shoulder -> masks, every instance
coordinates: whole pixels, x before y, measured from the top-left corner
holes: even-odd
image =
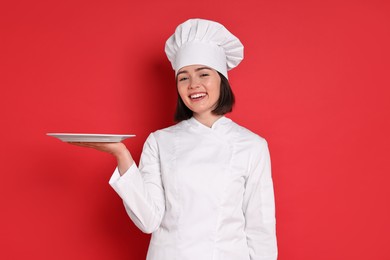
[[[181,121],[181,122],[175,124],[171,126],[157,130],[149,134],[148,138],[147,138],[146,142],[151,142],[156,144],[161,142],[165,143],[170,141],[175,137],[176,133],[182,131],[180,130],[184,129],[185,121]]]
[[[171,126],[161,129],[157,130],[151,133],[157,138],[160,137],[166,137],[172,135],[173,135],[179,131],[181,131],[186,123],[186,121],[182,121],[180,122],[175,124]]]
[[[267,142],[265,138],[252,131],[245,127],[238,124],[233,121],[232,122],[232,128],[239,138],[246,139],[253,142],[257,144],[267,144]]]
[[[232,131],[234,134],[237,145],[242,147],[252,152],[259,153],[261,153],[268,150],[268,145],[267,140],[263,137],[245,127],[238,124],[232,121],[231,126]]]

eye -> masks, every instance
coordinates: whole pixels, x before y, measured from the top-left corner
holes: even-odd
[[[181,77],[177,80],[181,82],[186,80],[189,78],[187,77]]]
[[[210,76],[209,75],[208,73],[203,73],[199,76],[204,77]]]

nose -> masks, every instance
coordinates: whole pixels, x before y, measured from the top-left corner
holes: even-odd
[[[191,89],[198,88],[200,85],[200,80],[196,79],[197,78],[192,78],[190,82],[189,87]]]

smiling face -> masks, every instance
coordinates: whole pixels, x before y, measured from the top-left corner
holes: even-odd
[[[209,67],[201,65],[192,65],[181,68],[178,72],[177,77],[177,84],[178,92],[185,105],[193,112],[194,117],[198,118],[201,117],[216,117],[212,113],[220,96],[220,89],[221,79],[217,71]]]

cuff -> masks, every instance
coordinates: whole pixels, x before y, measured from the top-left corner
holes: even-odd
[[[109,184],[112,186],[116,184],[116,183],[122,179],[127,179],[128,177],[128,175],[135,174],[138,170],[136,163],[133,163],[127,171],[121,176],[119,172],[118,167],[116,167],[110,179],[109,180]]]

